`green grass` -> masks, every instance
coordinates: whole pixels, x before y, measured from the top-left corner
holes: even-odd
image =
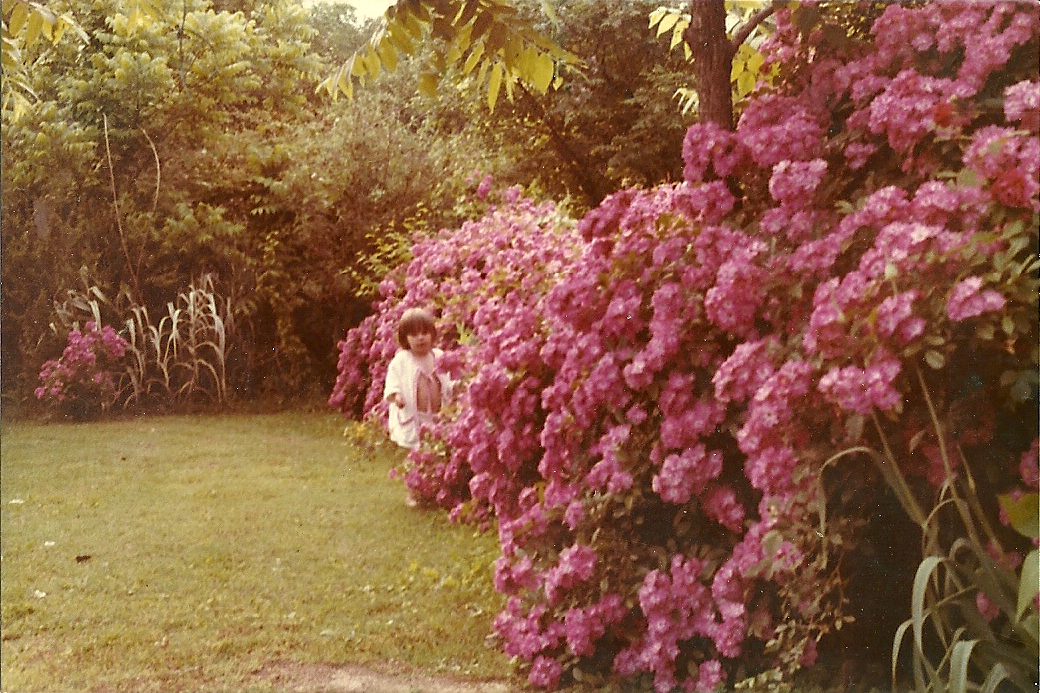
[[[379,662],[483,678],[509,675],[507,658],[484,644],[501,601],[491,588],[491,565],[497,554],[496,538],[448,523],[442,514],[406,508],[404,487],[386,476],[399,452],[358,434],[345,436],[343,419],[332,413],[287,413],[268,415],[161,417],[83,424],[4,423],[0,442],[2,671],[4,693],[55,691],[266,690],[257,673],[271,663],[373,664]]]

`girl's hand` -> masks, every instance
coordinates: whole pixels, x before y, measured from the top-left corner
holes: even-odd
[[[392,393],[388,398],[391,404],[399,408],[404,408],[405,404],[404,400],[400,393]]]

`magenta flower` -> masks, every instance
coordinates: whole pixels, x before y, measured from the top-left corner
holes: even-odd
[[[982,277],[973,276],[959,282],[953,286],[946,304],[946,312],[950,319],[956,322],[1003,309],[1006,303],[1005,298],[996,291],[989,289],[982,290]]]

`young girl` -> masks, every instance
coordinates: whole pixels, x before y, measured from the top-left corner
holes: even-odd
[[[391,440],[405,448],[414,448],[418,443],[420,425],[430,421],[450,395],[452,383],[446,374],[435,372],[436,359],[442,354],[440,349],[434,348],[435,328],[433,316],[425,310],[414,308],[405,311],[397,327],[397,340],[400,347],[389,365],[384,390],[384,399],[389,402],[389,431]]]

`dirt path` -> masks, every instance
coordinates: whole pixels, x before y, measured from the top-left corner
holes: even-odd
[[[305,665],[295,664],[274,664],[257,673],[258,678],[273,684],[276,690],[288,693],[526,693],[519,682],[505,680],[478,681],[444,674],[430,674],[412,670],[395,671],[353,666]]]

